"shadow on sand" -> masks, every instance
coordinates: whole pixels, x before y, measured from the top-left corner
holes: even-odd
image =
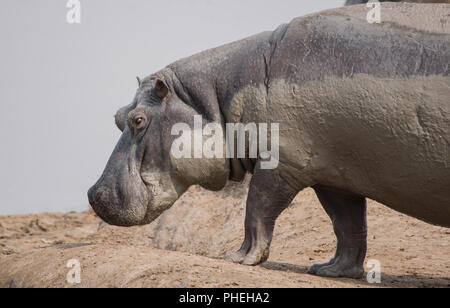
[[[401,288],[446,288],[450,287],[450,278],[439,278],[427,277],[416,275],[392,275],[382,274],[380,284],[369,284],[366,280],[366,273],[362,279],[336,278],[331,278],[323,277],[323,279],[334,281],[344,281],[349,283],[366,285],[369,287],[378,287]],[[261,266],[266,269],[301,274],[307,274],[308,266],[297,265],[285,263],[273,262],[268,261],[262,264]]]

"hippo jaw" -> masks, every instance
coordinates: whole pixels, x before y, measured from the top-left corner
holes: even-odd
[[[166,210],[171,207],[178,198],[179,194],[174,188],[166,174],[152,173],[145,173],[137,177],[132,181],[127,181],[127,185],[121,188],[111,189],[106,187],[100,181],[89,190],[88,194],[90,203],[92,208],[97,215],[108,224],[125,227],[149,224],[157,218]]]
[[[119,201],[110,201],[117,197],[111,197],[116,194],[110,190],[103,188],[97,189],[93,187],[90,189],[88,194],[91,206],[95,213],[104,221],[111,225],[121,226],[125,227],[143,224],[144,219],[147,212],[147,205],[143,202],[134,201],[124,206],[124,204]]]
[[[103,175],[100,179],[88,192],[89,201],[94,212],[103,220],[109,224],[119,226],[127,227],[131,226],[149,224],[158,217],[166,210],[171,207],[178,198],[179,194],[173,184],[168,173],[162,172],[144,172],[141,174],[135,172],[131,172],[124,176],[119,176],[114,182],[108,175],[108,167]]]
[[[151,197],[151,202],[148,203],[146,213],[144,218],[141,224],[149,224],[157,218],[166,210],[171,207],[180,196],[182,192],[176,189],[174,183],[171,178],[169,173],[165,172],[142,172],[141,177],[146,187],[148,192]]]

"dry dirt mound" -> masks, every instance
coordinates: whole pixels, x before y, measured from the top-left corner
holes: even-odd
[[[0,287],[21,287],[25,286],[48,287],[69,287],[65,277],[69,270],[66,266],[67,261],[74,258],[79,260],[82,268],[82,283],[76,286],[102,287],[106,286],[123,287],[292,287],[362,287],[371,286],[365,280],[337,279],[327,279],[307,275],[306,270],[312,263],[327,261],[334,253],[335,239],[329,219],[322,209],[312,190],[308,189],[299,194],[290,207],[282,214],[277,223],[269,261],[258,267],[236,265],[220,259],[226,253],[237,249],[242,241],[247,183],[243,185],[231,184],[221,193],[212,193],[194,186],[174,206],[151,225],[140,227],[124,228],[114,227],[104,224],[91,212],[79,213],[8,216],[0,217]],[[382,267],[382,284],[376,286],[413,287],[450,287],[450,260],[449,229],[432,226],[393,211],[370,200],[368,208],[368,259],[378,259]]]
[[[149,247],[142,247],[117,245],[96,245],[83,244],[79,245],[59,245],[38,251],[31,251],[6,258],[0,262],[0,287],[68,287],[72,286],[87,287],[257,287],[306,287],[319,286],[330,287],[334,286],[341,287],[364,284],[348,280],[327,280],[305,274],[306,268],[287,265],[267,263],[264,267],[249,267],[241,265],[237,265],[221,260],[178,252],[169,252]],[[81,285],[72,285],[67,282],[66,276],[70,269],[66,267],[67,261],[75,258],[79,260],[81,265]]]

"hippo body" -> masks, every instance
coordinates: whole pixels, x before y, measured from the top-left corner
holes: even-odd
[[[267,32],[183,59],[144,79],[133,102],[118,112],[116,121],[123,134],[101,178],[89,192],[90,203],[99,216],[110,223],[124,226],[149,223],[169,207],[191,185],[198,184],[213,190],[221,189],[228,179],[240,181],[248,171],[253,174],[247,201],[244,242],[238,251],[227,256],[232,261],[253,266],[267,260],[275,220],[302,188],[313,187],[332,222],[337,238],[336,256],[329,263],[312,265],[311,274],[335,277],[361,277],[366,250],[366,197],[376,200],[395,210],[436,225],[450,228],[450,5],[382,4],[382,24],[370,24],[366,21],[367,9],[365,5],[336,9],[295,19],[271,32]],[[182,120],[191,124],[193,115],[201,115],[204,123],[280,123],[278,168],[271,170],[260,168],[261,159],[196,159],[174,160],[168,152],[173,139],[169,134],[171,125]],[[136,117],[148,125],[144,133],[152,136],[140,137]]]

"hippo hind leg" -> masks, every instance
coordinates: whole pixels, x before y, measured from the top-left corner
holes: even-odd
[[[336,189],[318,185],[313,187],[322,205],[329,216],[330,216],[337,239],[337,248],[335,256],[329,262],[322,264],[315,264],[310,268],[308,272],[315,275],[327,277],[338,277],[361,278],[364,272],[363,265],[366,253],[367,242],[366,205],[366,201],[365,197]]]
[[[225,258],[236,263],[241,263],[247,265],[256,265],[265,262],[269,256],[269,249],[272,238],[275,222],[277,218],[284,209],[288,207],[298,191],[291,188],[275,171],[260,169],[258,165],[252,178],[247,199],[245,223],[245,237],[240,249],[233,253],[226,255]]]

